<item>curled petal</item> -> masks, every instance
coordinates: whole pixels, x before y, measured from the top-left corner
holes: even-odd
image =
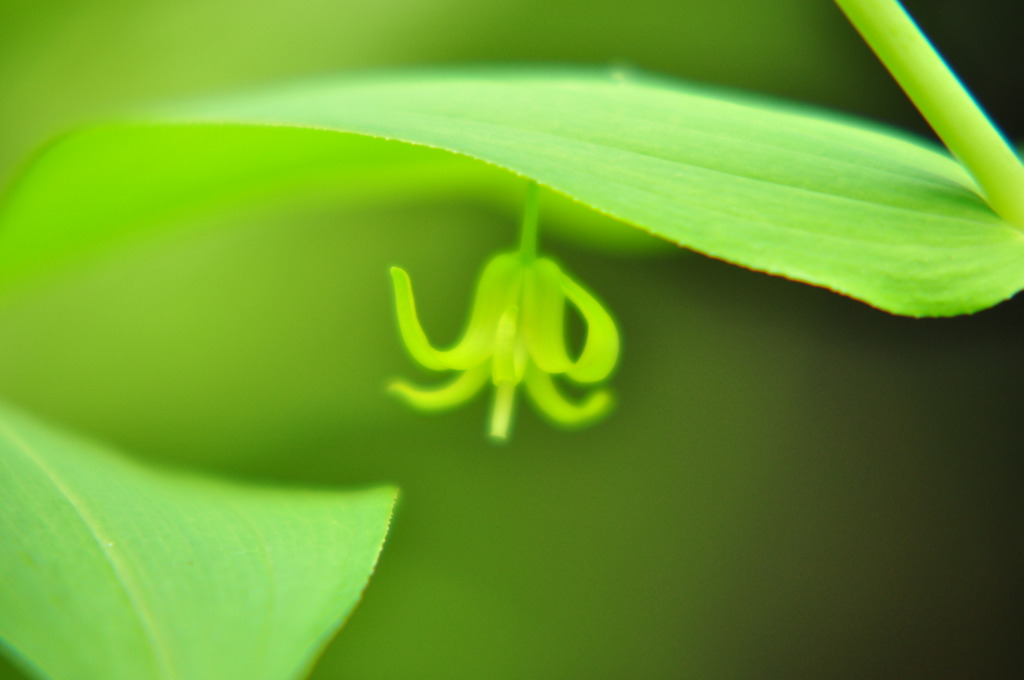
[[[558,391],[550,375],[531,365],[527,373],[525,383],[527,392],[539,410],[556,423],[566,426],[582,426],[601,418],[611,408],[613,400],[610,391],[606,389],[599,389],[592,392],[580,403],[573,403]]]
[[[403,380],[393,380],[388,387],[388,391],[398,396],[417,409],[428,411],[446,410],[471,399],[486,382],[488,377],[488,366],[486,362],[467,370],[450,383],[439,388],[422,388],[411,384]]]
[[[550,260],[542,258],[537,260],[524,277],[523,288],[523,336],[533,361],[544,371],[550,373],[563,373],[571,368],[574,362],[567,352],[564,326],[565,320],[565,295],[562,288],[561,280],[564,275],[556,264]]]
[[[596,382],[606,378],[612,371],[617,361],[620,343],[617,327],[613,319],[597,299],[567,275],[561,274],[561,286],[564,293],[580,312],[587,326],[587,334],[585,343],[579,359],[565,373],[576,382],[586,383]]]
[[[491,261],[484,271],[479,282],[470,322],[463,337],[453,348],[446,350],[436,349],[429,341],[418,317],[410,278],[405,270],[398,267],[391,268],[398,322],[403,341],[413,358],[425,367],[434,370],[465,370],[483,361],[490,353],[494,329],[502,310],[502,302],[507,293],[508,282],[518,273],[515,261],[499,255]]]

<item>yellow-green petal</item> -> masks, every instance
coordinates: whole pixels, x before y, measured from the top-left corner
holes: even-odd
[[[446,350],[439,350],[430,343],[418,317],[411,281],[406,271],[398,267],[391,267],[391,273],[395,297],[396,310],[400,331],[404,344],[414,359],[426,368],[433,370],[465,370],[485,359],[489,351],[486,341],[485,329],[470,327],[462,340],[453,348]]]
[[[457,361],[474,364],[490,355],[499,320],[508,305],[516,303],[523,269],[522,261],[516,253],[503,253],[492,258],[483,269],[477,284],[472,312],[463,338],[452,352]]]
[[[574,403],[559,392],[551,376],[532,365],[526,375],[525,384],[527,392],[539,411],[555,423],[569,427],[577,427],[591,423],[605,415],[611,408],[613,401],[610,391],[606,389],[599,389],[592,392],[580,403]]]
[[[427,368],[434,370],[447,370],[452,368],[448,363],[443,352],[434,348],[426,336],[418,317],[411,282],[407,272],[399,267],[392,267],[390,271],[394,289],[396,309],[400,332],[406,347],[415,360]]]
[[[537,259],[524,276],[523,291],[523,326],[522,333],[532,359],[541,369],[549,373],[562,373],[570,369],[574,363],[567,350],[564,326],[565,320],[565,297],[561,282],[563,274],[555,263],[545,258]]]
[[[404,400],[415,408],[426,411],[434,411],[445,410],[459,405],[471,399],[487,381],[489,370],[486,362],[464,372],[448,384],[438,388],[423,388],[400,379],[392,381],[388,387],[388,391]]]
[[[617,327],[611,316],[596,298],[567,275],[562,274],[561,281],[562,289],[567,297],[579,310],[587,326],[587,337],[580,357],[566,373],[569,377],[578,382],[585,383],[596,382],[607,378],[615,366],[618,358],[620,343]]]

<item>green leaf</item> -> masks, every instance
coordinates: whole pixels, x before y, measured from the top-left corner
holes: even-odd
[[[142,229],[215,206],[309,186],[334,187],[338,194],[382,197],[457,191],[498,195],[510,191],[502,168],[530,178],[589,207],[691,249],[747,267],[834,289],[896,314],[953,315],[990,307],[1024,287],[1024,234],[996,216],[979,197],[970,177],[947,154],[927,142],[825,113],[641,75],[582,69],[484,68],[328,78],[244,96],[220,98],[141,116],[133,123],[87,129],[55,143],[28,168],[6,206],[0,242],[0,286],[105,248]]]
[[[396,492],[388,488],[354,492],[287,490],[236,485],[183,474],[155,471],[3,407],[0,416],[0,636],[27,667],[53,680],[225,680],[282,680],[301,676],[357,601],[373,569],[385,534]]]

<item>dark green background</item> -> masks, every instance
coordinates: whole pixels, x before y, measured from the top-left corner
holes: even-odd
[[[616,312],[625,342],[615,385],[620,405],[609,420],[580,434],[552,430],[525,407],[509,446],[493,447],[484,438],[486,399],[448,416],[422,417],[385,396],[382,385],[393,375],[418,376],[393,327],[387,266],[402,263],[414,276],[428,328],[452,339],[462,323],[478,266],[514,238],[515,215],[475,199],[412,202],[397,194],[393,201],[356,210],[310,203],[218,217],[145,242],[24,290],[0,307],[0,396],[153,460],[245,476],[348,486],[388,480],[405,490],[390,540],[364,601],[313,675],[321,680],[510,679],[994,678],[1019,676],[1021,542],[1024,423],[1024,303],[1014,300],[968,319],[916,320],[893,317],[824,291],[673,251],[637,258],[550,238],[549,249]],[[523,0],[382,0],[374,4],[320,0],[0,0],[0,178],[8,178],[34,147],[69,126],[145,103],[243,88],[319,72],[403,64],[497,61],[617,63],[824,104],[925,132],[915,114],[830,1],[818,0],[640,0],[630,3]],[[1021,3],[919,0],[907,3],[1007,131],[1024,137],[1019,70]]]

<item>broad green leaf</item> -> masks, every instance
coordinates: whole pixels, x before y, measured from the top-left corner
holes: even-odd
[[[395,492],[388,488],[351,492],[258,488],[150,469],[4,407],[0,409],[0,637],[26,667],[55,680],[282,680],[299,677],[356,603],[375,565],[390,517]]]
[[[992,214],[961,167],[937,147],[896,133],[824,113],[652,77],[611,71],[531,68],[482,68],[328,78],[241,96],[204,101],[136,118],[136,122],[86,129],[55,143],[29,166],[9,199],[0,237],[0,286],[113,245],[129,235],[215,205],[311,185],[335,187],[338,193],[399,197],[411,192],[509,192],[501,168],[528,177],[595,210],[687,247],[743,266],[830,288],[891,312],[912,315],[954,315],[990,307],[1024,287],[1024,234]]]

